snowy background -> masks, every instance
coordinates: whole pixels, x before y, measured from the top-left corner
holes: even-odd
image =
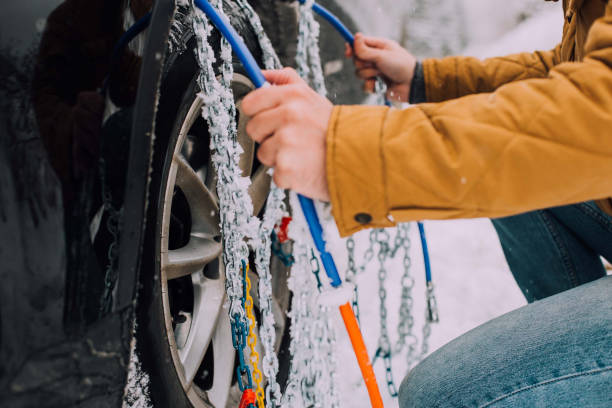
[[[363,33],[393,38],[421,57],[430,57],[461,54],[479,57],[497,56],[517,52],[553,48],[560,39],[563,23],[561,4],[542,0],[339,0],[340,5],[359,23]],[[476,326],[526,303],[511,275],[505,261],[494,229],[487,219],[426,222],[434,280],[441,322],[433,326],[430,341],[430,352]],[[338,318],[337,325],[342,407],[366,407],[367,394],[342,324]],[[377,267],[375,261],[358,279],[360,289],[361,321],[368,350],[372,354],[376,349],[379,332]],[[425,288],[423,263],[417,228],[414,224],[411,228],[413,272],[416,282],[413,290],[415,323],[414,330],[420,339],[425,307]],[[390,334],[392,343],[397,339],[397,327],[400,292],[399,282],[402,271],[400,261],[389,263],[387,284]],[[384,382],[384,368],[379,360],[374,367],[386,407],[397,407],[397,400],[390,397]],[[394,376],[398,387],[407,369],[404,355],[393,358]],[[367,247],[368,232],[357,235],[357,260]],[[336,249],[338,259],[346,258],[341,243]]]

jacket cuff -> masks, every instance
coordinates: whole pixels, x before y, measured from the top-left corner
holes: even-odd
[[[366,228],[383,228],[395,225],[389,220],[383,157],[381,144],[384,125],[390,108],[381,106],[335,106],[329,124],[327,136],[326,169],[333,214],[341,236],[347,236]]]
[[[423,67],[423,63],[421,61],[417,61],[411,83],[409,98],[408,102],[411,104],[416,104],[423,103],[427,101],[426,94],[426,87]]]
[[[424,89],[426,100],[423,102],[440,102],[457,97],[458,93],[457,84],[455,80],[449,80],[449,76],[452,77],[452,72],[454,72],[455,66],[452,58],[444,58],[442,59],[430,58],[422,61]]]

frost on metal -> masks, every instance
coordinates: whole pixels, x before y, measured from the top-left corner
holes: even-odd
[[[266,400],[269,407],[273,408],[280,405],[282,396],[280,386],[276,380],[279,367],[279,362],[274,348],[276,340],[275,324],[272,308],[273,301],[272,278],[270,269],[271,247],[271,235],[276,224],[287,212],[284,204],[285,192],[272,182],[270,194],[267,199],[263,222],[261,223],[258,237],[255,243],[255,264],[259,279],[258,291],[260,303],[261,315],[260,337],[264,352],[262,360],[262,371],[267,381],[266,390]],[[281,68],[281,63],[264,29],[258,16],[246,0],[237,0],[237,4],[246,16],[258,39],[262,52],[265,68],[270,69]]]
[[[122,408],[152,408],[152,406],[149,395],[149,388],[150,380],[148,374],[142,370],[141,364],[136,353],[136,338],[135,334],[132,338],[130,348],[130,359],[128,369],[128,377],[123,400]]]
[[[302,78],[308,82],[317,92],[323,96],[327,96],[327,90],[325,84],[320,56],[319,43],[318,45],[320,29],[319,24],[315,19],[312,10],[312,6],[315,0],[307,0],[299,9],[298,41],[296,55],[296,63],[298,72]]]
[[[277,69],[282,67],[281,63],[273,47],[271,42],[264,29],[259,17],[250,5],[247,0],[236,0],[236,2],[247,18],[256,35],[263,54],[263,62],[266,69]]]
[[[289,228],[289,237],[294,241],[293,254],[295,260],[288,283],[290,289],[293,293],[291,312],[291,342],[290,349],[292,356],[289,378],[283,402],[283,407],[339,407],[336,367],[336,339],[329,308],[319,303],[317,282],[313,273],[313,266],[320,265],[320,261],[312,249],[307,223],[300,211],[294,211],[293,220]],[[300,209],[296,193],[290,193],[291,208]]]
[[[291,352],[293,356],[287,393],[283,399],[275,379],[278,371],[278,361],[274,351],[275,335],[272,308],[272,290],[270,270],[270,236],[276,223],[286,212],[283,202],[286,194],[273,184],[262,223],[252,215],[253,207],[247,191],[251,180],[242,176],[238,164],[242,149],[238,143],[235,117],[236,109],[230,86],[233,73],[230,46],[223,40],[221,46],[221,76],[219,81],[213,68],[216,58],[214,51],[207,41],[213,28],[200,10],[193,8],[193,27],[197,41],[197,58],[201,71],[198,82],[201,90],[199,96],[203,102],[202,116],[207,120],[211,137],[212,160],[218,177],[217,189],[224,240],[224,260],[226,267],[226,287],[231,318],[245,319],[245,314],[241,301],[243,287],[240,272],[240,261],[248,259],[249,245],[256,253],[255,262],[260,279],[259,294],[262,307],[262,325],[259,333],[265,351],[262,366],[268,382],[266,393],[269,406],[305,406],[335,407],[340,404],[336,385],[335,336],[328,308],[317,304],[317,286],[311,268],[314,254],[305,221],[296,214],[298,221],[293,224],[291,235],[295,242],[296,263],[292,270],[289,287],[294,293],[292,304]],[[302,21],[299,40],[305,55],[303,68],[311,64],[315,68],[308,71],[312,83],[320,93],[326,94],[318,51],[318,25],[311,14]],[[246,0],[238,0],[237,4],[248,18],[259,40],[266,68],[280,68],[280,62],[256,14]],[[221,12],[221,0],[212,4]]]
[[[259,292],[262,323],[260,329],[260,337],[264,350],[262,365],[263,372],[267,379],[266,395],[269,406],[275,406],[281,399],[280,387],[276,380],[279,363],[274,349],[275,339],[274,319],[272,309],[272,289],[270,267],[271,244],[270,237],[276,223],[286,212],[283,201],[285,197],[284,191],[273,185],[267,201],[263,222],[253,215],[253,206],[248,191],[250,179],[242,176],[242,171],[238,165],[242,149],[237,140],[236,119],[236,107],[230,86],[233,74],[231,46],[224,38],[221,42],[221,78],[217,80],[213,65],[216,60],[215,52],[207,41],[213,28],[202,12],[194,7],[193,28],[197,41],[197,57],[201,70],[198,82],[201,90],[199,96],[203,102],[202,114],[208,123],[211,139],[212,160],[217,174],[217,192],[219,197],[221,224],[224,240],[224,259],[226,275],[226,288],[230,304],[230,319],[245,319],[245,312],[242,303],[243,284],[240,271],[241,261],[249,259],[249,245],[255,252],[255,262],[259,278]],[[239,5],[250,21],[259,39],[267,68],[279,68],[280,63],[256,14],[246,1],[238,1]],[[222,2],[218,1],[212,5],[222,14]]]
[[[293,294],[291,312],[292,323],[290,348],[292,359],[288,384],[282,406],[301,407],[339,407],[339,400],[337,382],[336,339],[335,332],[331,319],[330,308],[319,303],[317,294],[319,289],[313,271],[320,270],[321,263],[315,252],[306,221],[299,209],[301,208],[296,194],[291,193],[291,206],[294,210],[289,232],[290,237],[294,242],[294,263],[288,285]],[[319,26],[312,13],[312,1],[307,1],[300,9],[298,42],[296,60],[298,73],[313,86],[316,91],[324,97],[327,93],[322,70],[318,44]],[[320,219],[324,222],[330,222],[329,209],[325,208]],[[318,211],[323,209],[318,205]]]
[[[201,91],[198,96],[203,102],[202,115],[207,121],[211,137],[212,162],[218,178],[217,189],[219,200],[221,224],[224,242],[224,258],[226,277],[226,290],[228,295],[230,308],[229,312],[232,319],[236,316],[246,322],[245,312],[242,304],[243,284],[240,270],[242,261],[248,259],[249,251],[247,240],[255,237],[258,227],[258,221],[252,217],[253,206],[247,191],[250,181],[243,176],[238,164],[242,149],[237,140],[234,98],[229,86],[233,73],[231,58],[231,50],[225,40],[221,42],[222,75],[219,81],[212,66],[216,59],[215,53],[207,40],[213,28],[203,13],[193,6],[193,28],[197,40],[196,55],[200,68],[198,81]],[[221,11],[221,1],[217,1],[214,5]]]
[[[192,15],[190,11],[189,0],[179,0],[175,11],[169,33],[169,54],[180,53],[184,52],[186,49],[187,37],[191,31],[192,25]]]

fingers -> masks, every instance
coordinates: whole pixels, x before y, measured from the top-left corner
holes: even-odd
[[[362,60],[369,61],[376,63],[379,59],[385,50],[389,48],[391,44],[389,40],[382,38],[365,36],[362,34],[357,34],[354,41],[353,52],[356,57]]]
[[[291,179],[291,176],[285,172],[275,171],[273,174],[273,180],[276,186],[277,186],[282,189],[291,189],[292,187],[290,183]]]
[[[367,68],[365,69],[359,69],[355,71],[356,75],[360,78],[365,80],[366,79],[370,79],[375,78],[380,75],[382,75],[380,71],[374,68]]]
[[[277,159],[275,166],[275,170],[273,176],[274,181],[277,186],[283,189],[293,189],[292,181],[294,180],[294,163],[299,159],[294,159],[289,155],[280,155]]]
[[[290,68],[284,68],[280,70],[264,70],[263,73],[264,76],[269,83],[273,85],[285,85],[292,84],[303,83],[303,81],[299,75],[294,69]]]
[[[295,146],[294,132],[289,131],[285,131],[268,138],[260,145],[257,153],[257,157],[261,163],[269,167],[275,168],[275,183],[282,188],[290,188],[288,182],[294,172],[295,165],[300,159],[291,160],[293,156],[292,151],[287,149],[288,147]],[[282,151],[281,155],[278,153]]]
[[[278,151],[279,144],[272,136],[261,143],[258,149],[257,153],[257,157],[261,163],[269,167],[276,167],[276,158]]]
[[[369,47],[377,48],[382,49],[387,48],[391,45],[391,41],[387,39],[380,37],[366,36],[362,36],[364,43]]]
[[[345,44],[345,55],[348,59],[349,58],[353,56],[353,50],[350,44],[346,43]]]
[[[281,107],[277,107],[264,111],[263,111],[254,117],[247,123],[246,130],[247,134],[256,142],[263,143],[265,139],[272,135],[281,125],[285,123],[289,113]]]
[[[286,68],[281,70],[275,70],[263,71],[264,76],[269,83],[278,86],[263,87],[248,94],[243,100],[241,106],[244,113],[248,116],[253,116],[259,113],[276,107],[289,97],[299,92],[298,88],[302,87],[305,83],[299,76],[296,71],[290,68]]]
[[[376,63],[380,57],[381,51],[378,49],[367,46],[363,38],[364,37],[356,37],[354,44],[354,53],[356,57],[361,60]]]
[[[372,68],[376,67],[376,65],[372,62],[362,60],[355,58],[354,61],[355,66],[357,69]]]
[[[287,86],[283,86],[279,87],[263,87],[249,93],[243,100],[241,106],[243,112],[248,116],[254,116],[264,111],[277,107],[284,100]]]

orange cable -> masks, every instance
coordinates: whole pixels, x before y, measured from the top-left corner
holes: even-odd
[[[362,335],[357,320],[349,303],[339,306],[342,317],[350,339],[364,380],[370,399],[373,408],[383,408],[383,403],[376,379]]]

